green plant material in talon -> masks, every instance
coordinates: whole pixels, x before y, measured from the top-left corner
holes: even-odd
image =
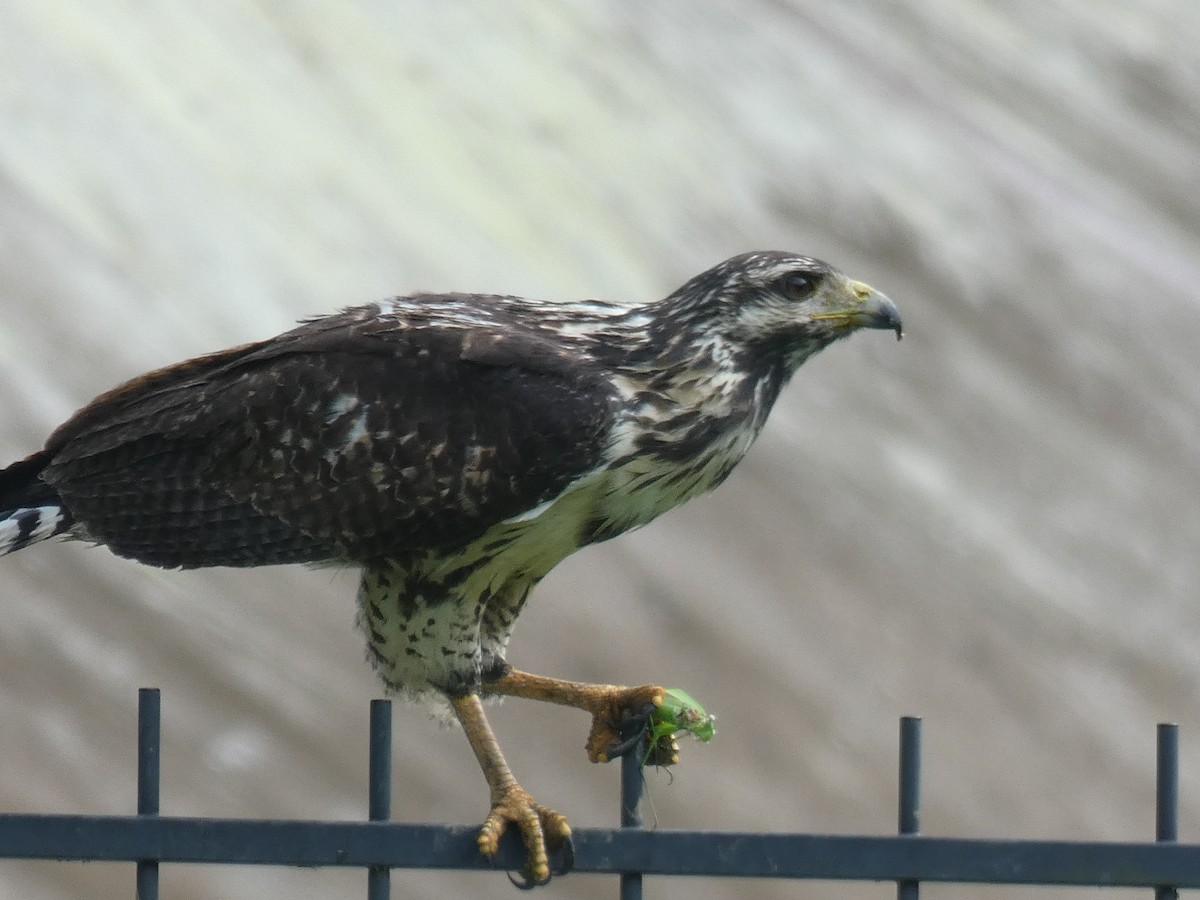
[[[659,748],[667,746],[682,734],[689,734],[702,743],[712,740],[715,733],[715,716],[709,713],[688,693],[680,689],[668,689],[661,704],[650,715],[647,760]]]

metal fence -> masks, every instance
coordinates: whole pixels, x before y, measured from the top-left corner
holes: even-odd
[[[1200,887],[1200,845],[1177,844],[1178,780],[1178,733],[1175,725],[1158,726],[1156,841],[1140,843],[968,839],[920,836],[920,719],[908,717],[900,725],[898,835],[868,836],[643,829],[639,808],[642,786],[639,751],[623,758],[621,828],[575,828],[574,872],[618,876],[622,900],[641,898],[644,875],[895,881],[899,898],[918,898],[921,882],[1153,888],[1156,898],[1176,898],[1178,889]],[[137,816],[0,814],[0,858],[125,861],[136,864],[136,896],[141,900],[157,900],[160,863],[361,867],[366,870],[368,900],[389,898],[391,869],[521,869],[525,854],[517,836],[507,834],[496,860],[488,863],[475,848],[478,825],[447,826],[390,822],[391,704],[379,699],[371,704],[368,821],[350,822],[189,818],[159,815],[160,698],[156,688],[139,692]]]

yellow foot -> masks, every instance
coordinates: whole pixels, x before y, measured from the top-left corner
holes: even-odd
[[[649,752],[645,761],[658,765],[671,765],[678,761],[677,754],[678,749],[671,734],[679,729],[672,726],[666,734],[661,725],[656,729],[653,720],[654,711],[662,704],[667,693],[666,689],[656,685],[629,687],[568,681],[507,668],[503,674],[485,683],[482,688],[485,693],[518,697],[574,707],[590,712],[594,720],[585,746],[589,759],[594,762],[605,762],[639,745],[641,734],[649,728],[651,738]]]
[[[527,791],[514,784],[493,801],[492,808],[479,833],[477,841],[481,853],[490,858],[498,852],[500,839],[511,823],[517,825],[527,852],[527,859],[524,873],[525,883],[514,881],[518,887],[530,888],[548,883],[552,874],[562,874],[569,870],[573,862],[573,852],[570,827],[565,817],[553,809],[538,804]],[[555,871],[550,868],[549,854],[562,848],[564,855],[564,865]]]
[[[594,691],[587,696],[583,705],[586,710],[592,713],[593,721],[586,745],[588,757],[593,762],[607,762],[611,758],[624,752],[638,740],[641,732],[646,729],[653,710],[661,704],[666,693],[664,688],[654,685],[645,685],[638,687],[626,688],[611,686],[595,686]],[[678,745],[669,737],[657,739],[651,734],[650,754],[648,760],[657,765],[670,765],[678,762]]]

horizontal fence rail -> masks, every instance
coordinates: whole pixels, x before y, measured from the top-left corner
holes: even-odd
[[[919,835],[920,719],[901,720],[898,835],[880,836],[644,830],[638,808],[641,792],[640,751],[629,753],[622,762],[622,827],[574,829],[574,872],[621,875],[621,896],[627,900],[641,897],[643,875],[895,881],[899,898],[917,898],[920,882],[941,882],[1153,888],[1161,900],[1176,897],[1178,888],[1200,888],[1200,845],[1178,844],[1178,734],[1174,725],[1159,725],[1155,839],[1154,843],[969,839]],[[157,691],[143,690],[139,698],[137,816],[0,814],[0,858],[136,862],[137,896],[142,900],[157,898],[160,863],[361,867],[367,869],[369,900],[388,898],[391,869],[521,870],[525,853],[516,834],[507,834],[495,861],[488,862],[477,850],[478,825],[407,824],[390,821],[390,702],[372,702],[368,821],[354,822],[196,818],[159,815],[159,704]]]
[[[632,870],[648,875],[670,875],[895,881],[902,880],[1030,885],[1157,886],[1200,887],[1200,846],[1179,844],[963,839],[919,836],[867,836],[581,828],[573,830],[576,872],[614,874]],[[0,814],[0,856],[10,858],[306,866],[338,866],[478,870],[522,868],[525,853],[517,838],[506,839],[494,864],[480,856],[476,843],[479,824],[453,826],[393,823],[244,820],[192,818]]]

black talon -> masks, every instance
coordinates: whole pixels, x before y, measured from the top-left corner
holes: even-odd
[[[558,867],[552,866],[551,871],[551,876],[562,876],[567,874],[573,869],[575,862],[575,851],[572,837],[568,835],[562,840],[561,849],[562,862]]]
[[[543,886],[549,883],[550,877],[548,876],[545,880],[539,881],[534,881],[526,876],[523,870],[519,877],[506,869],[505,873],[511,884],[518,889],[524,891],[528,891],[540,886]],[[495,868],[500,868],[494,857],[486,857],[492,863]],[[552,871],[552,874],[557,874]]]
[[[527,877],[526,873],[523,870],[519,878],[509,871],[505,872],[512,885],[521,891],[528,891],[549,884],[552,875],[561,874],[551,868],[551,875],[547,875],[546,879],[538,880],[534,880]]]
[[[510,872],[506,872],[507,877],[516,888],[523,891],[533,890],[534,888],[548,884],[550,880],[549,876],[545,879],[541,881],[534,881],[523,876],[519,879]]]
[[[649,731],[651,717],[656,707],[653,703],[647,703],[639,710],[623,709],[619,730],[621,740],[605,749],[609,759],[625,755],[640,746],[643,738]]]
[[[553,857],[561,855],[561,863],[557,866],[552,863],[550,870],[550,875],[543,880],[536,881],[527,877],[524,871],[518,876],[509,871],[505,873],[513,886],[522,891],[528,891],[549,884],[552,877],[565,875],[572,871],[575,863],[575,851],[572,837],[567,834],[551,855]]]

